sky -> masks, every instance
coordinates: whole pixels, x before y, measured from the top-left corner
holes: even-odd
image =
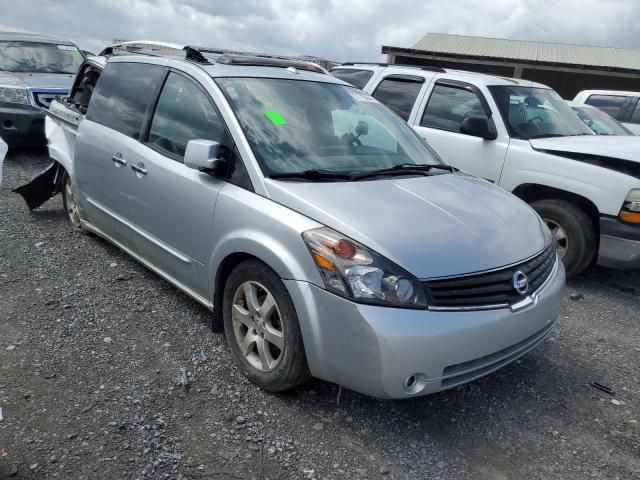
[[[162,41],[183,44],[249,50],[279,54],[305,54],[323,57],[337,61],[382,61],[381,45],[411,47],[426,33],[431,32],[619,47],[640,49],[640,0],[292,0],[0,0],[0,30],[17,30],[51,34],[72,39],[82,48],[97,53],[115,38]]]

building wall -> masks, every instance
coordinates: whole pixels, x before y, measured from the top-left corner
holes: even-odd
[[[635,77],[621,76],[615,72],[591,73],[564,71],[560,69],[537,69],[530,65],[512,66],[494,65],[462,61],[455,59],[448,60],[424,58],[396,55],[390,55],[390,63],[436,66],[446,68],[478,72],[501,76],[521,78],[538,82],[549,86],[558,92],[564,99],[573,99],[579,91],[587,89],[604,89],[640,91],[640,75]]]

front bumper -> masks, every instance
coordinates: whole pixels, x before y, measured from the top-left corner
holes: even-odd
[[[45,145],[44,124],[45,112],[40,108],[28,105],[15,105],[3,104],[0,108],[0,135],[9,146],[26,146]]]
[[[625,224],[616,218],[606,217],[601,217],[600,222],[600,244],[598,256],[598,264],[607,267],[623,269],[640,268],[640,226]]]
[[[371,396],[382,398],[402,398],[433,393],[463,384],[490,373],[515,360],[543,340],[550,331],[563,302],[566,272],[559,260],[548,282],[529,306],[516,311],[505,308],[496,310],[443,312],[389,308],[357,304],[334,295],[309,283],[290,280],[285,281],[296,307],[302,331],[309,368],[314,376]]]

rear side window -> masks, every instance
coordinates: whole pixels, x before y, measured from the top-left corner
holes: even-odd
[[[174,72],[170,73],[159,97],[157,105],[149,131],[148,143],[165,153],[178,159],[182,160],[189,140],[200,139],[221,142],[225,130],[225,126],[220,114],[204,92],[192,81]]]
[[[487,118],[486,114],[478,97],[475,93],[467,89],[459,88],[436,84],[426,106],[420,125],[426,127],[452,131],[459,133],[464,120],[469,117],[482,117]]]
[[[399,76],[391,76],[385,78],[378,86],[373,94],[374,97],[393,111],[406,121],[408,120],[411,112],[424,81],[423,79],[419,78]]]
[[[584,102],[601,109],[613,117],[620,120],[624,114],[631,97],[627,97],[618,95],[592,95]]]
[[[165,75],[165,67],[141,63],[109,63],[106,67],[98,80],[90,102],[86,118],[135,139],[139,139],[145,115],[151,103],[154,99]]]
[[[331,71],[334,76],[344,81],[349,83],[359,89],[363,89],[367,83],[373,75],[373,71],[368,70],[346,69],[335,69]]]

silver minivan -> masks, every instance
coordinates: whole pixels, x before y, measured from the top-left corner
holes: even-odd
[[[488,374],[520,357],[549,335],[564,298],[565,274],[549,230],[529,206],[496,186],[447,166],[401,119],[370,96],[333,77],[313,64],[278,57],[245,55],[185,47],[161,53],[123,47],[105,50],[103,59],[90,58],[80,72],[93,72],[89,80],[78,79],[70,97],[53,103],[46,123],[51,155],[62,166],[61,187],[71,226],[93,232],[108,240],[214,312],[223,322],[229,346],[242,373],[266,391],[280,391],[293,387],[314,376],[378,398],[402,398],[449,389]]]

